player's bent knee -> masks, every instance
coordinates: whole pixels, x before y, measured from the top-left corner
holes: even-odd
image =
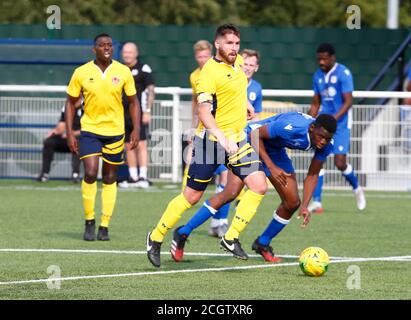
[[[341,159],[335,158],[334,163],[337,169],[341,171],[344,171],[346,169],[347,165],[346,161],[345,159]]]
[[[110,174],[102,177],[104,178],[102,179],[104,184],[112,184],[116,182],[117,180],[117,175],[115,174]]]
[[[268,188],[266,180],[266,175],[261,171],[259,171],[247,177],[244,181],[248,188],[252,191],[259,194],[264,194],[267,192]]]
[[[185,198],[192,206],[198,203],[202,196],[203,192],[204,191],[199,191],[189,188],[191,189],[186,188],[183,193],[183,194]]]
[[[85,172],[84,177],[84,181],[89,184],[94,183],[97,179],[97,174],[93,175],[94,174],[87,174],[87,172]]]
[[[98,170],[97,170],[93,168],[86,168],[85,166],[84,178],[85,182],[90,183],[94,183],[97,179]]]
[[[283,203],[283,207],[291,214],[292,214],[300,207],[301,203],[300,199],[298,198],[290,201],[286,201]]]

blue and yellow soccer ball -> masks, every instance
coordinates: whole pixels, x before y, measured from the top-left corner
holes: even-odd
[[[309,247],[301,252],[299,259],[299,264],[301,269],[305,275],[316,277],[322,276],[326,272],[328,268],[329,262],[329,257],[326,251],[321,248],[317,247]]]

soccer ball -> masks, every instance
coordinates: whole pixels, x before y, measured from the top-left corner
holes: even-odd
[[[329,263],[329,257],[326,251],[321,248],[317,247],[309,247],[301,252],[299,259],[299,263],[300,267],[304,274],[316,277],[321,276],[327,271]]]

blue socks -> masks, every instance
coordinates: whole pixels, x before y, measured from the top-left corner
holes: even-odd
[[[213,218],[216,219],[227,219],[229,213],[230,207],[230,203],[227,203],[221,207],[214,216]]]
[[[290,220],[287,220],[283,218],[279,217],[275,210],[272,220],[261,236],[259,237],[258,242],[262,245],[266,246],[270,244],[271,240],[279,233],[280,233],[283,228],[288,224]]]
[[[342,174],[348,183],[352,186],[353,190],[355,190],[359,187],[359,183],[354,171],[354,170],[351,164],[347,164],[347,168],[342,172]],[[321,202],[322,189],[323,185],[324,177],[324,171],[325,170],[321,169],[316,187],[313,193],[313,201]]]
[[[201,225],[211,217],[217,213],[217,210],[211,207],[208,200],[206,200],[202,206],[188,222],[188,223],[178,230],[178,232],[180,235],[184,234],[188,237],[194,229],[195,229]]]
[[[321,202],[322,190],[324,178],[324,169],[321,169],[319,175],[317,184],[315,189],[313,193],[313,201]]]
[[[359,186],[358,180],[352,167],[350,164],[347,164],[347,166],[346,170],[342,172],[343,175],[347,181],[352,186],[353,190],[356,190]]]
[[[219,220],[220,219],[227,219],[229,212],[230,207],[230,203],[227,203],[220,208],[219,208],[216,214],[214,215],[213,219]],[[221,184],[219,184],[216,189],[216,193],[222,192],[224,190],[225,186]]]

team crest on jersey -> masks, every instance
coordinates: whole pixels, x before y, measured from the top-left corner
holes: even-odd
[[[337,81],[337,76],[333,75],[332,77],[331,75],[330,82],[332,83],[336,83]]]
[[[256,93],[254,92],[250,92],[249,95],[249,100],[253,100],[252,101],[256,100]]]
[[[120,78],[116,77],[112,77],[112,84],[115,85],[119,84],[120,82]]]
[[[132,69],[132,71],[131,72],[133,76],[136,76],[138,73],[138,69]]]
[[[328,88],[328,96],[333,97],[337,94],[335,93],[337,93],[335,88],[331,86]]]

